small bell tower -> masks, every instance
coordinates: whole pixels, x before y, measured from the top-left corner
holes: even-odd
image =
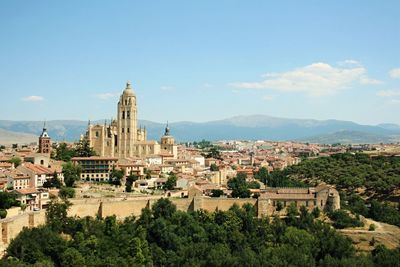
[[[47,132],[46,126],[46,122],[44,122],[43,129],[41,134],[39,137],[39,153],[49,154],[51,149],[51,139]]]

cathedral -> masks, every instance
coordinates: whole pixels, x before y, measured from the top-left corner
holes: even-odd
[[[146,128],[138,127],[137,114],[137,109],[136,96],[129,81],[128,81],[118,103],[117,114],[117,120],[112,120],[110,124],[104,123],[104,125],[93,125],[89,122],[88,128],[86,133],[86,137],[91,147],[95,150],[96,154],[102,157],[133,158],[133,157],[144,158],[151,155],[161,155],[173,158],[177,158],[177,147],[174,139],[170,134],[168,123],[164,134],[161,138],[160,143],[154,140],[147,140],[147,132]]]

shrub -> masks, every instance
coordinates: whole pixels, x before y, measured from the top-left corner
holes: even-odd
[[[0,209],[0,219],[6,218],[7,214],[7,210],[4,209]]]
[[[70,187],[62,187],[59,192],[60,197],[63,198],[71,198],[75,197],[75,192],[74,188]]]
[[[369,231],[375,231],[376,227],[375,224],[370,224],[369,227]]]
[[[333,226],[338,229],[342,229],[348,227],[356,227],[363,226],[363,224],[359,219],[351,217],[346,210],[337,210],[332,212],[328,213],[328,215],[333,222]]]

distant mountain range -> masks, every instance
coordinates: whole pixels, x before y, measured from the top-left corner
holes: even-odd
[[[178,142],[192,141],[205,139],[212,140],[296,140],[320,143],[380,143],[397,142],[400,138],[400,126],[395,124],[365,125],[358,124],[350,121],[330,120],[295,119],[281,118],[262,115],[252,115],[250,116],[238,116],[222,120],[203,122],[182,122],[170,123],[171,133]],[[46,123],[49,134],[54,140],[62,141],[63,140],[69,141],[78,140],[81,134],[85,133],[87,126],[87,122],[75,120],[53,120]],[[43,122],[37,121],[8,121],[4,120],[0,122],[0,128],[9,132],[39,135],[43,126]],[[144,120],[140,120],[139,125],[145,126],[148,131],[148,139],[152,139],[159,140],[164,132],[165,124]],[[5,133],[7,136],[9,133],[0,132],[0,143],[2,142]],[[93,122],[103,124],[105,120]]]
[[[37,142],[37,136],[33,135],[34,134],[21,133],[13,132],[2,129],[0,129],[0,145],[10,145],[17,142],[23,144],[28,144],[33,142]]]

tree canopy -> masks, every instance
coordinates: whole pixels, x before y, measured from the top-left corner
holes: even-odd
[[[304,160],[297,165],[291,166],[283,170],[276,170],[267,175],[266,179],[268,186],[276,187],[305,186],[315,185],[324,182],[330,184],[335,185],[341,194],[341,206],[355,213],[380,221],[400,226],[400,211],[399,206],[400,196],[397,192],[400,188],[400,157],[390,156],[389,157],[381,156],[371,157],[366,154],[359,153],[357,154],[343,153],[330,156]],[[266,177],[260,174],[254,175],[257,177]]]
[[[80,179],[81,167],[78,165],[76,166],[71,163],[73,162],[68,162],[64,164],[63,163],[63,167],[62,172],[63,172],[65,185],[68,187],[73,187],[75,182],[79,180]]]
[[[31,229],[25,228],[10,244],[7,250],[7,257],[0,261],[1,266],[22,266],[26,264],[40,266],[52,266],[38,264],[54,264],[54,266],[272,266],[400,266],[400,249],[390,250],[380,245],[369,255],[357,254],[349,239],[339,234],[329,226],[314,219],[313,215],[303,208],[300,212],[293,210],[298,215],[286,220],[254,217],[256,213],[253,205],[233,206],[229,211],[217,211],[210,213],[201,210],[189,213],[179,211],[168,199],[160,199],[150,208],[144,209],[140,218],[130,217],[118,222],[115,217],[97,218],[66,218],[64,212],[66,207],[59,203],[54,205],[54,209],[49,216],[55,216],[56,220],[49,225]]]

